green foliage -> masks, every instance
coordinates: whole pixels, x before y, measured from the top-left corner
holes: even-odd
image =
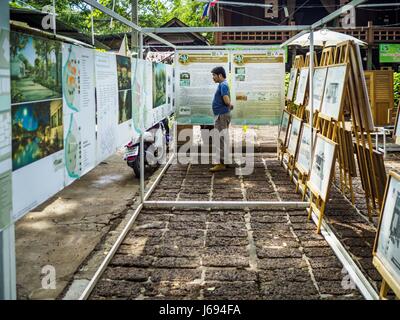
[[[400,72],[395,72],[394,75],[394,107],[397,108],[400,98]]]
[[[285,73],[285,96],[287,96],[288,89],[290,77],[290,71],[289,73]]]
[[[201,20],[202,12],[205,4],[192,0],[138,0],[138,5],[139,25],[143,27],[159,27],[175,17],[190,26],[208,26],[212,25],[207,19]],[[91,11],[89,5],[79,0],[56,0],[56,11],[58,19],[78,29],[82,32],[87,34],[91,34],[91,15],[93,14],[95,34],[113,34],[127,32],[131,32],[130,28],[119,22],[114,20],[112,24],[109,16],[97,10]],[[115,0],[115,4],[114,11],[128,20],[132,21],[132,8],[131,4],[132,0]],[[44,6],[52,4],[53,0],[31,0],[27,3],[40,11]],[[99,3],[111,10],[113,7],[113,0],[99,0]],[[21,1],[10,1],[10,5],[14,7],[21,7]],[[212,35],[204,35],[211,39]]]

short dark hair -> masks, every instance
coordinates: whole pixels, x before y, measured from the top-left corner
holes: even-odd
[[[226,78],[226,74],[225,69],[221,66],[220,66],[213,68],[211,71],[211,73],[218,75],[220,74],[224,77],[222,78]]]

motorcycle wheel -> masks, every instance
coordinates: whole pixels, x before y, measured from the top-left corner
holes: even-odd
[[[137,178],[140,178],[140,158],[138,155],[134,161],[132,166],[134,173]]]

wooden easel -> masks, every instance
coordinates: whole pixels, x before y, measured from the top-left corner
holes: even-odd
[[[373,164],[370,168],[368,165],[367,157],[369,157],[369,163],[374,164],[373,155],[373,147],[371,135],[372,128],[368,126],[367,112],[365,111],[368,107],[366,93],[363,89],[360,80],[363,75],[360,71],[358,59],[355,45],[351,42],[345,42],[339,46],[338,52],[334,55],[339,59],[348,59],[351,65],[349,77],[349,84],[347,94],[351,112],[353,133],[356,140],[356,152],[358,160],[360,176],[363,184],[366,198],[369,219],[372,220],[372,208],[380,207],[383,199],[379,199],[378,195],[374,194],[374,190],[378,190],[375,168]],[[343,47],[349,47],[348,54],[343,56]]]
[[[322,222],[326,208],[326,204],[329,198],[329,193],[330,189],[329,186],[324,199],[318,190],[316,190],[312,184],[308,180],[306,184],[308,190],[310,191],[310,206],[307,210],[308,214],[308,220],[310,220],[313,212],[318,216],[317,228],[316,233],[320,233]],[[331,185],[332,179],[334,175],[335,169],[335,161],[337,153],[337,145],[335,151],[333,155],[333,161],[332,165],[333,167],[328,178]],[[323,139],[330,140],[334,143],[334,139],[325,137],[320,133],[320,138],[322,137]],[[333,131],[333,135],[336,133]],[[312,176],[312,173],[309,174]]]

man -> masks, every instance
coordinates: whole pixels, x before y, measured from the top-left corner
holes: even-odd
[[[225,141],[223,132],[221,131],[226,130],[225,134],[229,139],[228,131],[229,125],[231,121],[231,115],[230,111],[233,109],[233,105],[231,103],[229,86],[226,80],[226,73],[224,68],[220,66],[212,69],[211,74],[212,72],[213,82],[218,83],[218,87],[214,96],[212,104],[212,108],[214,116],[214,128],[219,132],[220,140],[220,144],[216,149],[217,155],[219,152],[220,160],[215,166],[210,169],[211,172],[216,172],[221,171],[226,169],[224,162],[224,145]]]

